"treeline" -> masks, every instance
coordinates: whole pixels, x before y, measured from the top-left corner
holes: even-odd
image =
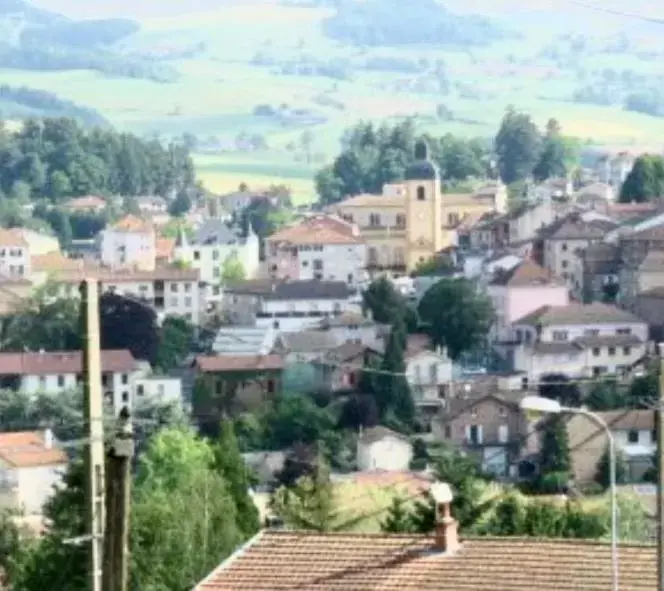
[[[80,106],[71,101],[65,100],[52,93],[27,87],[14,87],[2,84],[0,88],[0,101],[14,103],[21,106],[41,111],[50,116],[55,117],[59,116],[77,119],[88,125],[107,125],[108,123],[100,114],[93,109]],[[5,110],[5,116],[12,114]]]
[[[123,133],[110,129],[94,128],[87,130],[74,120],[65,118],[50,119],[28,119],[16,134],[0,130],[0,196],[23,202],[33,199],[44,198],[56,203],[71,197],[90,194],[131,196],[151,194],[171,197],[185,189],[193,187],[195,180],[194,167],[187,147],[181,143],[164,146],[157,140],[145,140],[128,133]]]
[[[336,3],[337,13],[325,21],[323,30],[327,36],[338,41],[365,46],[396,46],[410,44],[425,44],[450,47],[486,46],[493,42],[514,35],[489,19],[477,16],[463,16],[452,14],[442,5],[434,0],[420,0],[415,3],[406,3],[401,0],[368,0],[361,2],[353,0],[340,0]]]
[[[140,26],[137,22],[127,19],[112,19],[73,21],[55,15],[53,20],[43,27],[28,28],[21,33],[21,39],[23,43],[73,46],[88,49],[95,46],[111,44],[139,31]]]
[[[418,136],[411,119],[392,126],[384,125],[378,127],[370,123],[361,123],[348,131],[343,141],[343,150],[331,165],[320,170],[316,176],[317,191],[323,204],[335,203],[349,195],[365,193],[380,193],[384,184],[402,180],[406,169],[412,161],[414,145]],[[439,138],[427,137],[432,153],[432,158],[440,168],[442,177],[454,183],[476,177],[485,177],[489,172],[491,147],[489,142],[478,139],[468,140],[447,134]]]

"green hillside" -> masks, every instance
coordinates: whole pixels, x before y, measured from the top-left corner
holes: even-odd
[[[303,199],[312,194],[311,173],[337,151],[342,131],[360,119],[391,120],[413,116],[421,127],[436,135],[446,131],[466,136],[492,137],[507,104],[530,112],[539,123],[556,116],[566,133],[599,145],[659,147],[664,133],[664,100],[661,96],[664,49],[659,41],[664,25],[592,10],[571,2],[532,2],[467,0],[407,2],[403,0],[325,0],[275,3],[237,0],[184,2],[172,0],[166,17],[142,19],[139,30],[130,32],[126,21],[112,21],[119,37],[94,47],[98,59],[87,67],[43,68],[0,60],[0,79],[4,84],[47,90],[62,99],[93,108],[119,128],[162,137],[186,135],[198,153],[199,170],[210,189],[229,190],[243,181],[257,185],[279,182],[291,183]],[[606,1],[601,6],[656,16],[655,9],[640,1]],[[85,17],[124,17],[123,3],[100,2],[97,14],[88,6]],[[40,6],[76,15],[74,0],[41,0]],[[157,4],[148,2],[142,9],[147,18],[158,13]]]

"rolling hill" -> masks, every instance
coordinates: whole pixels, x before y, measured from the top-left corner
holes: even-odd
[[[295,0],[278,2],[263,0],[147,0],[140,2],[97,0],[38,0],[31,9],[47,14],[42,37],[56,48],[55,55],[76,56],[89,49],[89,62],[61,59],[57,68],[47,62],[29,34],[13,25],[5,6],[29,6],[19,0],[0,0],[0,29],[17,34],[23,60],[8,60],[0,50],[0,79],[4,84],[48,91],[62,99],[93,108],[118,127],[141,133],[171,136],[186,134],[198,152],[197,159],[203,178],[212,189],[231,190],[244,181],[251,184],[290,183],[302,199],[311,197],[313,172],[337,151],[343,130],[360,119],[394,120],[411,115],[427,132],[492,137],[507,104],[531,113],[540,124],[556,116],[565,132],[596,144],[625,147],[658,146],[664,133],[663,62],[664,48],[660,40],[664,25],[647,19],[664,19],[664,8],[646,0],[604,0],[590,8],[575,0],[546,1],[542,0],[418,0]],[[110,27],[108,37],[90,32]],[[613,14],[618,10],[645,18]]]

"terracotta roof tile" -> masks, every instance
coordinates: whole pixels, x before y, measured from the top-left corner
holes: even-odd
[[[279,531],[264,531],[195,587],[194,591],[267,591],[293,589],[312,591],[532,591],[559,591],[563,590],[604,591],[611,586],[611,553],[609,545],[597,542],[511,538],[482,538],[465,540],[457,553],[449,555],[436,551],[431,536],[382,534],[327,534]],[[624,591],[655,590],[657,585],[656,564],[656,549],[650,546],[620,545],[620,588]]]
[[[14,433],[0,433],[0,459],[13,467],[20,468],[63,464],[67,463],[67,457],[63,450],[54,447],[46,448],[43,432],[16,432]]]
[[[110,227],[111,230],[123,232],[149,233],[154,232],[154,227],[152,223],[136,216],[132,215],[127,215]]]
[[[525,260],[509,270],[499,268],[491,284],[495,286],[518,287],[549,286],[559,284],[559,282],[553,273],[531,260]]]
[[[69,352],[50,352],[0,353],[0,375],[42,375],[73,374],[82,372],[82,355],[80,351],[71,351]],[[128,372],[133,370],[137,364],[129,350],[106,350],[101,352],[101,358],[102,372]]]
[[[196,358],[195,364],[198,369],[203,372],[218,372],[251,371],[280,370],[284,369],[284,361],[281,355],[216,355],[212,356],[200,356]]]
[[[156,242],[156,257],[159,258],[170,259],[173,253],[174,248],[176,240],[172,238],[158,238]]]
[[[8,229],[0,228],[0,247],[27,247],[28,243],[24,237],[20,229],[14,228]]]
[[[64,271],[58,274],[57,278],[59,282],[68,283],[78,283],[87,278],[95,278],[103,283],[110,284],[130,283],[156,281],[176,281],[197,282],[200,278],[200,271],[196,269],[180,269],[173,267],[159,267],[151,271],[132,269],[111,270],[107,268],[81,269],[70,271]]]
[[[85,266],[84,261],[69,258],[60,252],[55,252],[33,256],[31,260],[32,272],[49,272],[82,270]]]
[[[524,325],[555,325],[559,324],[576,325],[612,323],[640,323],[644,322],[631,313],[615,306],[598,302],[590,304],[573,303],[566,306],[544,306],[515,321],[515,324]]]
[[[351,196],[337,204],[333,206],[334,210],[342,210],[349,207],[374,207],[379,209],[392,208],[405,208],[405,195],[397,196],[370,194],[359,194],[361,195]]]
[[[71,199],[66,202],[66,208],[73,210],[98,210],[106,208],[107,204],[105,200],[102,197],[91,195],[76,197]]]
[[[344,231],[335,223],[329,222],[323,219],[306,220],[297,225],[284,228],[266,239],[271,242],[283,242],[291,244],[328,244],[332,245],[341,244],[358,244],[362,243],[362,239],[358,236],[354,236],[352,232]]]

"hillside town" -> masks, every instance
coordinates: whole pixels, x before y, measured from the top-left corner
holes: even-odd
[[[68,483],[77,455],[67,446],[81,402],[84,365],[78,314],[81,281],[93,278],[100,286],[102,388],[110,422],[124,414],[135,418],[137,443],[178,471],[194,470],[197,462],[173,459],[189,446],[221,441],[214,454],[237,453],[235,508],[251,525],[215,542],[218,550],[186,585],[199,591],[290,588],[297,583],[307,589],[517,589],[606,589],[612,580],[607,489],[620,488],[620,541],[647,544],[657,533],[655,500],[659,355],[657,344],[664,334],[664,205],[657,199],[625,201],[618,198],[635,162],[624,155],[604,159],[577,179],[553,178],[530,185],[516,202],[499,178],[486,179],[470,192],[449,192],[425,141],[417,141],[401,181],[385,183],[379,193],[351,194],[336,202],[296,208],[277,190],[253,191],[247,187],[229,195],[195,194],[183,212],[173,213],[172,199],[138,195],[133,212],[123,212],[90,239],[63,239],[20,226],[0,229],[1,398],[0,504],[23,539],[51,535],[54,496]],[[654,548],[628,545],[620,548],[620,585],[625,589],[654,589],[657,563]],[[101,216],[128,199],[88,195],[67,200],[62,209],[79,216]],[[526,403],[534,398],[550,400],[562,414],[531,413]],[[200,528],[186,543],[202,543]],[[20,430],[30,419],[41,429]],[[148,447],[161,436],[162,451]],[[156,485],[147,477],[137,490]],[[228,510],[218,503],[216,520]]]

